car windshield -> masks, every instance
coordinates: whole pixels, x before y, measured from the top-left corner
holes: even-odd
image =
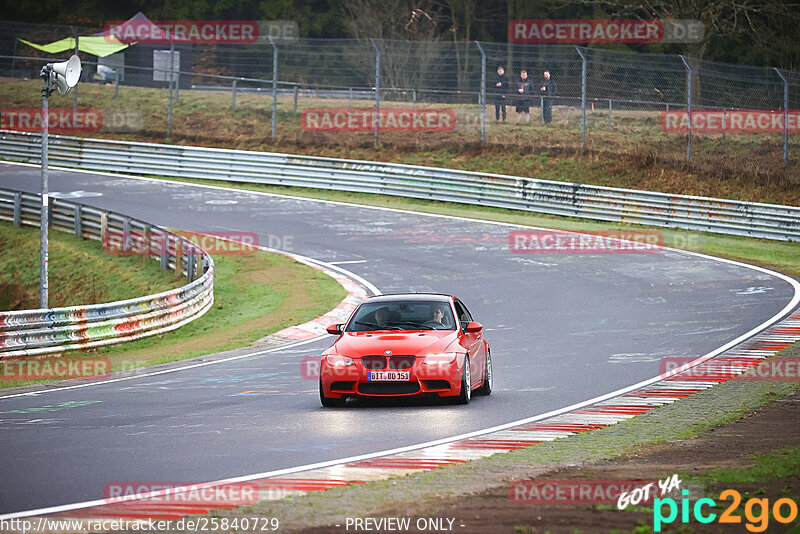
[[[348,325],[346,331],[351,332],[386,330],[455,330],[455,323],[449,302],[437,301],[380,301],[378,302],[366,302],[362,304]]]

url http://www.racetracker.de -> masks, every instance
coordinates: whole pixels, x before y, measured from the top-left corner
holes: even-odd
[[[131,519],[116,518],[112,519],[53,519],[40,517],[27,519],[0,519],[0,531],[18,532],[24,534],[42,532],[114,532],[119,531],[142,532],[208,532],[221,531],[271,532],[280,529],[280,522],[277,518],[257,517],[209,517],[183,518],[179,520]]]

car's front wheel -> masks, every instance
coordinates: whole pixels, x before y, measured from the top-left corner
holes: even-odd
[[[344,407],[346,403],[346,397],[337,398],[330,398],[325,396],[323,388],[322,382],[320,379],[319,386],[319,390],[320,400],[323,407]]]
[[[468,404],[471,399],[471,389],[470,387],[471,383],[470,362],[468,354],[465,358],[462,370],[461,392],[458,396],[454,398],[454,404]]]

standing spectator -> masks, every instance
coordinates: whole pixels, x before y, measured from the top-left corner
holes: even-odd
[[[530,123],[530,98],[532,93],[533,87],[531,80],[529,80],[527,70],[523,69],[520,72],[520,78],[517,82],[517,92],[518,92],[516,109],[517,115],[517,124],[520,124],[523,114],[526,116],[526,123]]]
[[[557,92],[557,83],[551,79],[551,73],[546,69],[543,74],[545,80],[544,83],[540,89],[541,94],[543,95],[542,106],[542,117],[544,124],[549,124],[552,120],[552,97],[556,96]]]
[[[497,67],[497,74],[490,92],[494,95],[494,100],[496,121],[499,121],[502,113],[502,120],[506,122],[506,96],[509,91],[510,81],[504,72],[504,67],[501,65]]]

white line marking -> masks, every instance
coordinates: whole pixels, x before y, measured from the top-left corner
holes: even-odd
[[[348,261],[342,261],[328,262],[329,265],[334,265],[353,264],[365,263],[368,261],[366,260],[350,260]]]
[[[213,486],[247,481],[316,469],[411,451],[487,434],[559,415],[615,397],[663,380],[665,376],[660,375],[624,388],[553,411],[489,428],[418,444],[341,459],[328,461],[221,480],[209,483]],[[736,261],[668,247],[661,248],[755,270],[782,279],[794,288],[794,296],[785,307],[769,319],[733,340],[687,364],[690,367],[699,364],[724,352],[773,324],[796,307],[800,299],[800,283],[784,274]],[[310,199],[294,196],[250,191],[239,189],[210,186],[150,178],[137,177],[94,171],[84,171],[58,168],[69,172],[98,174],[110,176],[160,182],[238,192],[244,191],[255,194],[335,204],[459,220],[463,220],[512,227],[527,227],[541,229],[545,228],[462,217],[427,213],[401,209],[359,205],[345,202]],[[4,520],[81,509],[106,504],[106,500],[96,500],[0,515],[0,520]],[[144,494],[136,498],[147,498],[151,494]],[[34,164],[20,164],[36,167]],[[565,231],[567,233],[581,233]]]

